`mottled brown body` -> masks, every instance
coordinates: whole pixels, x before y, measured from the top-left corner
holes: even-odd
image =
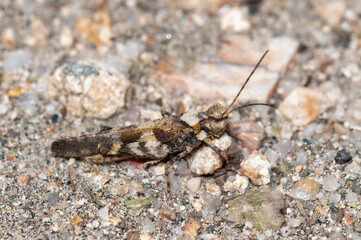
[[[211,139],[218,138],[222,135],[226,127],[226,120],[229,114],[234,110],[245,106],[238,107],[230,110],[252,75],[268,51],[267,51],[255,67],[247,79],[231,104],[226,108],[219,104],[212,105],[207,111],[203,112],[190,111],[185,113],[171,116],[160,119],[126,127],[107,128],[93,134],[84,135],[77,138],[67,138],[54,141],[51,146],[51,150],[56,157],[68,157],[85,158],[97,163],[104,163],[125,160],[134,157],[156,162],[163,160],[176,160],[185,156],[198,147],[203,143],[208,145],[220,155],[225,160],[227,160],[226,153],[211,144]],[[244,106],[259,105],[269,105],[261,103],[253,103]]]

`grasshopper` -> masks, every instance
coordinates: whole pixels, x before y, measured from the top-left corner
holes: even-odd
[[[205,112],[190,111],[180,114],[169,116],[137,125],[133,125],[125,127],[103,128],[99,132],[84,135],[74,138],[65,138],[54,141],[51,146],[51,150],[55,157],[65,157],[84,158],[89,161],[96,163],[107,163],[135,158],[144,159],[147,163],[153,164],[162,161],[175,161],[185,157],[203,144],[209,145],[212,149],[226,161],[228,161],[226,152],[213,145],[211,140],[220,137],[224,132],[226,128],[226,121],[229,115],[234,111],[241,108],[257,105],[264,105],[273,107],[273,105],[264,103],[252,103],[232,108],[239,96],[254,73],[268,52],[268,49],[260,59],[240,89],[238,93],[229,106],[225,107],[218,103],[213,105]]]

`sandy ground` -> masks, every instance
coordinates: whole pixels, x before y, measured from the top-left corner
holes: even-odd
[[[361,239],[361,201],[360,194],[361,156],[361,2],[357,0],[303,1],[267,0],[148,1],[144,0],[108,1],[26,1],[0,1],[0,25],[0,239],[255,239]],[[241,85],[240,79],[244,79],[267,48],[270,52],[241,96],[241,102],[267,102],[278,106],[277,110],[265,107],[243,109],[231,114],[227,132],[233,137],[228,153],[232,167],[243,170],[237,172],[210,162],[220,158],[204,149],[173,164],[170,169],[163,162],[147,168],[138,160],[98,165],[76,159],[54,157],[50,150],[51,143],[61,137],[74,137],[94,132],[102,126],[120,127],[160,118],[162,110],[175,114],[191,110],[202,111],[214,103],[229,104]],[[201,171],[211,168],[212,174],[197,175],[193,166],[194,159],[206,159],[206,166],[200,166]]]

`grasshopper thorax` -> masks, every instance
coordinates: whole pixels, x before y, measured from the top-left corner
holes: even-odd
[[[226,109],[220,104],[218,103],[213,105],[206,111],[208,122],[209,123],[205,125],[210,131],[212,133],[211,136],[218,138],[221,136],[225,129],[226,125],[226,120],[229,114],[225,114]]]

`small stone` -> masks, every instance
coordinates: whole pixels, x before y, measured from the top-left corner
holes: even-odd
[[[151,235],[147,234],[141,234],[139,238],[141,240],[151,240]]]
[[[282,102],[277,109],[282,113],[282,115],[286,118],[292,121],[293,124],[303,126],[308,124],[315,120],[318,116],[318,115],[322,113],[322,101],[323,97],[320,93],[310,89],[303,87],[299,87],[290,93]]]
[[[193,239],[198,235],[198,231],[201,227],[201,224],[197,221],[195,220],[191,217],[190,216],[187,220],[187,221],[184,228],[184,234],[185,236],[190,238]]]
[[[3,44],[11,47],[15,45],[15,34],[13,29],[11,28],[5,28],[2,33],[2,42]]]
[[[50,193],[46,195],[46,199],[48,203],[50,206],[54,206],[58,203],[59,199],[59,197],[58,193]]]
[[[65,25],[61,31],[59,39],[60,46],[64,48],[69,48],[73,45],[74,41],[74,39],[72,31],[69,27],[66,26]]]
[[[70,110],[76,114],[76,115],[104,119],[108,118],[114,114],[120,112],[124,107],[124,96],[129,85],[128,81],[123,74],[119,74],[115,70],[108,67],[99,62],[79,62],[71,64],[65,64],[57,68],[50,81],[49,86],[49,93],[51,97],[56,98]]]
[[[242,174],[243,174],[251,179],[252,183],[256,185],[264,185],[270,182],[270,173],[271,165],[265,156],[260,153],[256,152],[246,158],[242,160],[241,165],[240,163]]]
[[[26,186],[28,183],[30,179],[30,176],[26,174],[27,175],[22,175],[18,176],[17,183],[20,185]]]
[[[160,211],[160,215],[164,217],[169,220],[174,221],[176,220],[176,215],[174,211],[168,209],[164,209]]]
[[[129,60],[136,60],[143,49],[144,48],[143,44],[142,44],[138,42],[130,41],[123,44],[124,43],[118,43],[116,46],[117,51],[120,55],[123,58]]]
[[[303,167],[303,165],[298,165],[295,169],[296,173],[300,173],[302,171]]]
[[[256,65],[263,53],[264,49],[270,49],[269,53],[261,64],[263,66],[270,72],[278,73],[277,74],[282,76],[285,72],[289,63],[297,51],[298,47],[298,43],[296,39],[287,37],[270,38],[266,41],[262,40],[252,39],[243,35],[233,34],[229,34],[223,37],[224,40],[218,55],[223,61],[231,63],[252,66]]]
[[[261,143],[265,137],[265,134],[264,129],[261,128],[257,123],[253,122],[247,122],[233,121],[228,123],[229,128],[232,136],[236,137],[237,140],[241,141],[243,147],[247,148],[250,152],[251,152],[259,148]]]
[[[226,191],[229,192],[240,191],[240,192],[248,187],[249,183],[249,179],[247,177],[236,174],[238,175],[229,177],[223,187],[225,192]]]
[[[137,181],[130,181],[128,185],[128,194],[133,197],[144,193],[144,188],[142,184]]]
[[[326,179],[325,179],[323,183],[323,187],[325,190],[331,192],[329,191],[334,191],[338,189],[340,185],[333,175],[328,176]]]
[[[40,47],[46,44],[48,37],[50,33],[46,25],[40,18],[35,15],[32,15],[30,19],[30,33],[26,36],[24,40],[26,44],[27,45],[31,47]]]
[[[212,174],[216,171],[221,168],[223,164],[223,160],[211,147],[207,146],[203,146],[192,154],[188,159],[190,163],[190,170],[194,173],[201,175]],[[221,150],[226,151],[231,145],[232,141],[231,137],[224,133],[219,139],[214,139],[210,141],[212,141],[212,145],[217,146]]]
[[[228,102],[232,101],[238,92],[242,84],[241,79],[246,79],[254,67],[250,65],[241,65],[222,63],[208,64],[210,63],[197,63],[189,73],[158,73],[156,76],[158,80],[169,92],[174,92],[180,95],[187,94],[192,96],[196,96],[205,100],[212,101],[224,99]],[[252,81],[248,82],[246,90],[239,96],[237,102],[267,102],[271,97],[276,88],[277,83],[279,78],[279,74],[275,72],[266,70],[265,68],[259,68],[252,77]]]
[[[212,194],[218,197],[221,196],[221,190],[219,186],[215,184],[211,184],[207,186],[206,187],[207,192]]]
[[[109,208],[110,207],[106,206],[102,208],[97,211],[97,216],[101,218],[103,220],[107,220],[109,216]]]
[[[243,223],[249,222],[255,227],[261,230],[269,229],[273,229],[275,230],[279,229],[284,222],[284,217],[280,210],[283,209],[284,203],[283,196],[281,192],[277,191],[272,191],[267,188],[262,187],[256,190],[247,191],[245,195],[238,196],[231,200],[227,202],[229,214],[224,218],[237,223]]]
[[[145,218],[142,223],[143,225],[143,232],[146,233],[148,232],[151,233],[155,232],[156,230],[154,223],[148,218]]]
[[[0,103],[0,115],[5,115],[7,112],[9,108],[8,109],[8,104],[4,104]]]
[[[192,0],[184,0],[180,1],[171,1],[172,5],[171,5],[173,8],[186,10],[187,11],[203,12],[216,13],[224,4],[228,4],[231,2],[228,0],[204,0],[199,2]],[[232,3],[236,4],[240,3],[244,0],[232,0]]]
[[[357,202],[358,200],[358,195],[355,193],[351,191],[348,191],[346,195],[345,200],[349,202]]]
[[[280,163],[277,169],[277,171],[279,174],[283,176],[287,176],[292,173],[292,165],[289,163],[284,161]]]
[[[331,193],[329,200],[330,203],[337,203],[341,201],[341,195],[336,193],[332,194]]]
[[[20,70],[22,67],[30,62],[32,58],[32,53],[28,50],[17,50],[12,52],[8,55],[5,55],[5,57],[3,61],[3,71],[6,73],[10,72],[14,72]]]
[[[223,31],[239,33],[249,31],[251,27],[251,22],[250,24],[248,13],[246,9],[247,8],[232,7],[234,8],[225,8],[219,13],[221,14],[220,19],[220,26]]]
[[[187,182],[187,187],[191,192],[196,193],[199,191],[201,183],[201,178],[199,177],[193,177],[195,178],[190,178]]]
[[[81,40],[85,42],[91,42],[95,44],[98,48],[103,47],[107,47],[111,45],[111,26],[110,17],[108,13],[104,11],[97,11],[90,17],[83,18],[79,19],[76,23],[76,30]]]
[[[294,185],[291,190],[291,195],[294,199],[295,198],[307,201],[310,200],[315,200],[317,195],[319,191],[319,188],[317,182],[311,179],[302,179],[295,184]]]
[[[222,204],[222,202],[220,198],[214,195],[207,192],[205,192],[201,194],[201,198],[199,199],[203,200],[204,204],[203,205],[202,215],[206,222],[213,222],[213,220],[217,212],[221,206]]]
[[[344,1],[340,0],[330,0],[326,1],[322,1],[317,4],[316,3],[315,10],[319,16],[323,19],[330,25],[334,27],[340,24],[342,17],[343,17],[346,10],[346,5]]]
[[[180,194],[182,190],[183,180],[183,179],[177,176],[172,172],[170,172],[168,176],[169,178],[169,184],[170,192],[172,195],[176,195]]]
[[[165,168],[165,164],[158,164],[152,169],[154,169],[154,173],[158,176],[165,175],[165,170],[166,172]]]
[[[192,207],[197,211],[201,211],[202,209],[202,205],[203,207],[204,201],[201,199],[194,199],[196,200],[192,201]]]
[[[341,149],[343,150],[338,151],[335,157],[335,162],[338,164],[344,164],[352,161],[352,157],[350,153],[345,149]]]
[[[72,225],[76,225],[84,221],[82,217],[79,215],[77,215],[77,217],[76,215],[70,223]]]
[[[346,224],[350,225],[354,223],[354,220],[347,214],[345,214],[344,217]]]

